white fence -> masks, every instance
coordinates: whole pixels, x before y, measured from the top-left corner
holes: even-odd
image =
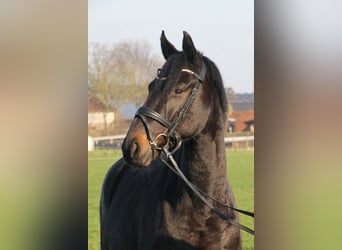
[[[254,141],[254,135],[252,136],[246,136],[230,137],[225,137],[224,139],[225,143],[237,142],[250,141]]]
[[[124,139],[126,135],[124,134],[122,135],[107,136],[97,137],[92,137],[88,136],[88,151],[91,151],[97,148],[120,148],[123,140]],[[226,147],[235,149],[239,149],[239,148],[243,149],[248,148],[246,149],[254,148],[254,135],[252,136],[245,136],[229,137],[225,137],[224,140]]]

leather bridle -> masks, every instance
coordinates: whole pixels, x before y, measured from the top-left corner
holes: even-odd
[[[181,178],[190,189],[197,195],[200,200],[210,208],[212,212],[219,216],[222,220],[226,221],[250,234],[254,235],[254,230],[240,224],[221,212],[206,200],[210,199],[216,202],[220,205],[254,218],[254,213],[247,211],[238,209],[230,206],[221,201],[216,199],[203,191],[190,182],[180,169],[172,154],[181,144],[181,139],[179,135],[176,131],[176,129],[181,120],[184,119],[185,115],[191,106],[195,99],[199,88],[204,79],[206,72],[206,67],[204,62],[202,62],[202,68],[200,74],[198,74],[188,69],[181,69],[181,72],[187,72],[194,76],[197,80],[193,87],[189,96],[172,122],[169,121],[164,118],[157,112],[150,108],[143,106],[138,109],[135,116],[141,120],[144,126],[148,140],[152,150],[157,150],[164,153],[166,160],[160,153],[160,160],[177,175]],[[148,124],[145,118],[147,117],[157,122],[169,130],[165,133],[158,134],[153,140],[152,138]],[[158,80],[165,80],[166,76],[162,78]]]
[[[152,109],[144,106],[140,107],[136,112],[135,117],[139,118],[142,122],[145,128],[147,138],[153,150],[154,149],[160,150],[167,145],[170,150],[175,150],[180,146],[181,142],[180,137],[176,131],[177,127],[191,106],[195,99],[199,88],[204,79],[206,72],[206,67],[204,62],[202,62],[202,67],[200,75],[188,69],[181,69],[181,72],[185,72],[189,73],[194,76],[197,80],[194,85],[189,96],[172,122],[169,121],[164,118],[158,113]],[[150,118],[163,126],[169,130],[165,133],[159,134],[153,139],[152,138],[148,124],[145,118],[146,117]]]

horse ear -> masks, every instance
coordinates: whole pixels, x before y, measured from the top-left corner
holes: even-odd
[[[164,58],[167,60],[169,57],[179,51],[174,47],[174,45],[169,42],[166,37],[164,31],[162,31],[161,38],[160,37],[161,43],[161,47]]]
[[[190,63],[191,63],[195,65],[195,62],[199,59],[199,55],[195,47],[191,37],[186,31],[183,31],[183,51],[186,57]]]

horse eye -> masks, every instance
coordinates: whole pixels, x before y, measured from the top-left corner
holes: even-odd
[[[184,92],[183,91],[182,89],[176,89],[175,92],[176,94],[180,94]]]
[[[158,78],[159,77],[161,73],[161,68],[158,68],[157,73]]]

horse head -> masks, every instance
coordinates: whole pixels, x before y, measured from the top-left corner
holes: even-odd
[[[134,119],[131,124],[122,146],[124,158],[127,162],[138,167],[146,167],[150,165],[151,161],[159,155],[160,151],[163,147],[167,147],[171,150],[175,149],[180,143],[180,141],[189,139],[200,133],[203,129],[208,119],[211,107],[212,97],[210,94],[211,89],[208,83],[209,74],[202,56],[195,47],[191,37],[185,30],[183,33],[183,51],[178,51],[173,44],[169,43],[163,31],[161,37],[161,47],[163,55],[166,61],[160,70],[158,69],[157,76],[148,86],[148,95],[146,100],[142,107],[138,110]]]

